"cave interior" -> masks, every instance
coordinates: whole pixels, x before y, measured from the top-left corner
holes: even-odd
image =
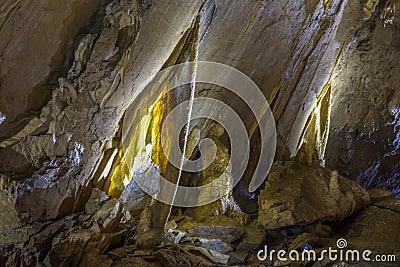
[[[400,0],[315,0],[293,1],[269,0],[173,0],[169,1],[153,0],[0,0],[0,266],[341,266],[400,266],[400,13]],[[335,257],[320,252],[329,249],[371,251],[369,258]],[[322,257],[303,259],[289,257],[312,249]],[[286,254],[267,255],[267,250]]]

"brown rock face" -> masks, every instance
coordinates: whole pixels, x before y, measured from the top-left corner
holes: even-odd
[[[57,2],[43,2],[43,9],[31,2],[31,8],[38,12],[26,28],[24,35],[19,33],[4,39],[13,44],[19,37],[24,51],[21,55],[14,50],[21,46],[11,45],[3,47],[2,88],[0,111],[6,118],[0,126],[8,131],[0,131],[8,138],[13,130],[10,123],[27,109],[27,104],[18,97],[10,97],[11,88],[17,84],[22,98],[27,99],[40,82],[46,80],[52,70],[61,70],[55,75],[55,83],[50,100],[37,116],[32,119],[21,131],[1,143],[0,147],[14,150],[23,170],[14,170],[6,167],[5,181],[19,179],[15,186],[17,210],[33,221],[43,218],[52,218],[79,205],[75,198],[82,183],[95,181],[105,187],[110,186],[110,181],[100,179],[113,176],[121,160],[120,147],[118,131],[122,117],[128,105],[134,102],[139,124],[146,112],[146,106],[158,96],[159,90],[145,87],[150,78],[163,67],[188,59],[186,48],[193,45],[187,34],[197,29],[199,38],[198,59],[226,63],[248,74],[257,84],[272,104],[278,128],[278,158],[296,154],[308,118],[313,113],[317,98],[326,93],[323,89],[340,50],[352,30],[345,29],[338,33],[343,16],[349,9],[344,1],[335,1],[327,5],[315,2],[305,5],[295,2],[284,6],[279,0],[268,3],[257,1],[242,2],[238,1],[228,5],[222,1],[197,1],[189,5],[183,5],[179,2],[145,4],[141,1],[111,1],[109,5],[101,5],[88,27],[82,28],[74,43],[66,53],[63,49],[66,45],[69,34],[74,35],[88,20],[97,5],[93,2],[78,1],[61,10]],[[254,127],[254,120],[244,105],[221,90],[205,90],[201,96],[220,98],[236,109],[249,128]],[[25,59],[37,65],[16,69],[14,53],[19,61]],[[50,61],[61,62],[58,58],[60,51],[64,51],[65,69],[54,63],[54,69]],[[116,192],[123,190],[123,177],[112,189]],[[15,8],[24,8],[10,2],[7,14],[13,14]],[[36,211],[31,210],[29,206],[30,201],[38,202]],[[10,32],[14,17],[10,15],[10,20],[5,25]],[[53,26],[57,24],[55,19],[62,21],[63,28]],[[40,45],[43,55],[34,53]],[[41,27],[48,24],[52,24],[45,32]],[[32,75],[28,69],[37,71],[39,75]],[[52,199],[50,204],[44,201],[49,195]],[[22,25],[30,19],[16,21]],[[177,99],[187,93],[177,93]],[[51,7],[52,12],[43,12]],[[111,164],[111,169],[105,168]]]
[[[373,217],[384,216],[389,231],[397,231],[399,202],[382,187],[399,195],[400,181],[400,45],[398,12],[381,17],[381,13],[399,1],[349,0],[326,1],[194,0],[151,1],[147,0],[1,0],[0,9],[0,265],[18,266],[53,265],[76,265],[99,266],[135,264],[144,266],[181,265],[206,266],[232,263],[243,264],[250,251],[263,244],[267,232],[279,232],[281,227],[306,225],[316,222],[342,220],[367,206],[370,200],[367,192],[345,176],[368,188],[381,188],[371,193],[374,206],[365,209],[349,234],[350,239],[362,234],[364,243],[370,227],[379,228],[373,235],[382,244],[380,224],[382,220]],[[160,237],[161,227],[154,233],[154,226],[163,226],[170,206],[153,201],[131,180],[132,174],[127,159],[141,156],[151,142],[152,148],[146,164],[152,165],[156,159],[168,166],[159,146],[160,128],[164,114],[189,97],[191,92],[184,87],[160,98],[162,88],[148,86],[155,74],[166,67],[193,60],[213,61],[230,65],[248,75],[259,87],[271,106],[277,127],[277,151],[275,160],[288,160],[294,157],[308,166],[293,162],[277,163],[270,174],[264,190],[250,194],[247,187],[256,163],[260,144],[255,119],[247,105],[226,89],[205,85],[198,86],[194,96],[213,97],[232,107],[244,122],[251,138],[251,151],[249,168],[234,194],[208,206],[183,211],[175,218],[192,217],[185,245],[170,244]],[[210,121],[204,119],[192,122],[188,152],[199,152],[197,147],[204,136],[218,136],[217,159],[205,173],[206,183],[225,171],[229,157],[229,141],[224,131],[210,132]],[[131,118],[130,125],[142,130],[132,137],[122,130],[125,118]],[[199,177],[194,174],[180,180],[194,185]],[[332,233],[321,226],[316,232],[325,237]],[[296,246],[316,236],[299,236]],[[123,138],[127,136],[131,151],[124,150]],[[178,169],[170,169],[166,172],[177,178]],[[396,243],[400,237],[395,233],[389,241]],[[122,247],[107,255],[108,248]],[[319,167],[321,163],[334,172]],[[139,136],[143,142],[131,141]],[[158,98],[159,104],[149,111]]]
[[[368,192],[354,182],[338,175],[336,171],[329,172],[328,170],[316,167],[311,168],[294,162],[276,162],[269,175],[265,189],[261,191],[259,199],[259,211],[258,224],[265,229],[272,229],[300,225],[306,225],[318,221],[339,221],[348,217],[355,212],[368,206],[370,201]]]
[[[383,184],[392,190],[396,190],[398,173],[397,109],[399,96],[395,89],[398,51],[396,29],[398,22],[384,28],[377,12],[364,22],[362,4],[343,1],[292,3],[285,5],[280,2],[238,1],[228,5],[223,1],[197,1],[187,6],[178,2],[150,4],[146,1],[111,1],[109,5],[93,1],[75,0],[67,4],[55,1],[25,3],[6,1],[2,7],[1,53],[0,136],[0,156],[16,163],[9,165],[5,159],[0,164],[0,171],[9,191],[16,192],[18,211],[28,216],[31,221],[55,217],[62,211],[71,210],[78,205],[75,198],[79,189],[85,182],[100,181],[101,186],[110,186],[110,181],[105,182],[101,178],[111,177],[121,160],[120,150],[118,131],[122,117],[128,105],[133,102],[140,107],[138,123],[146,113],[145,105],[150,104],[159,91],[145,86],[150,78],[163,67],[188,59],[186,48],[193,45],[189,36],[194,29],[199,31],[198,59],[226,63],[248,74],[258,85],[271,104],[278,128],[278,159],[296,155],[302,140],[306,139],[305,149],[315,161],[326,161],[328,167],[336,169],[370,188]],[[236,109],[249,128],[254,127],[254,120],[243,103],[219,90],[203,90],[202,95],[221,99]],[[29,209],[31,200],[39,203],[36,212]],[[124,190],[122,181],[114,188],[116,192]],[[384,125],[375,131],[374,122]],[[257,142],[252,142],[253,150],[257,152]],[[50,204],[44,201],[48,196],[52,199]],[[355,31],[356,40],[349,43]],[[249,197],[244,190],[241,198]],[[177,93],[177,99],[187,93]],[[135,102],[141,94],[143,101]],[[345,107],[348,101],[356,104]],[[350,68],[353,74],[346,74]]]
[[[396,262],[393,259],[389,262],[381,264],[384,266],[394,266],[398,265],[397,260],[400,256],[400,247],[399,243],[400,237],[398,229],[400,222],[400,216],[399,209],[397,212],[386,208],[382,208],[375,206],[371,206],[360,213],[360,215],[355,219],[346,235],[345,236],[351,248],[356,248],[360,250],[364,250],[368,249],[377,254],[386,254],[396,258]],[[393,200],[392,203],[397,201]]]
[[[380,18],[380,14],[385,3],[392,3],[396,1],[377,1],[380,2],[370,19],[361,23],[361,20],[353,25],[355,32],[352,40],[344,50],[332,74],[332,83],[330,127],[326,153],[326,167],[338,169],[341,174],[356,181],[364,187],[369,189],[376,188],[384,188],[390,190],[396,194],[400,192],[400,153],[399,149],[400,107],[399,87],[400,79],[400,53],[399,25],[397,23],[385,25]],[[356,17],[362,17],[362,13],[352,13]]]
[[[65,51],[71,49],[71,45],[78,31],[89,23],[91,17],[96,11],[100,2],[96,0],[47,1],[22,1],[4,0],[0,11],[2,19],[0,27],[0,56],[1,60],[0,83],[0,112],[6,118],[0,125],[0,141],[10,137],[25,126],[41,109],[50,98],[51,94],[58,76],[65,72],[70,59]]]
[[[157,72],[168,59],[182,35],[191,24],[192,15],[200,9],[197,4],[183,6],[178,3],[162,4],[157,8],[148,9],[147,6],[136,1],[115,1],[101,6],[88,27],[82,29],[75,41],[75,48],[70,47],[68,53],[73,56],[67,65],[66,72],[56,74],[56,85],[46,106],[19,133],[0,143],[0,149],[11,150],[6,153],[0,152],[3,158],[18,159],[18,165],[9,166],[1,163],[1,178],[10,194],[23,222],[31,222],[53,218],[73,210],[78,206],[84,190],[84,181],[92,183],[92,175],[96,176],[95,180],[109,189],[110,183],[100,179],[109,176],[110,169],[100,177],[106,166],[108,161],[118,160],[110,152],[112,146],[117,149],[119,144],[110,142],[116,134],[123,113],[128,105],[144,88],[149,78]],[[54,13],[41,13],[32,20],[31,26],[40,25],[41,20],[53,16],[59,19],[64,19],[58,12],[71,19],[75,18],[70,13],[77,15],[77,20],[87,19],[91,17],[80,12],[95,12],[96,8],[85,7],[81,5],[70,5],[61,11],[60,7],[53,9]],[[61,45],[59,28],[54,26],[54,36],[44,30],[36,32],[41,43],[52,42]],[[172,16],[175,27],[158,27],[159,32],[155,32],[152,19]],[[57,50],[48,48],[53,54],[40,59],[37,63],[43,64],[46,58],[54,58]],[[41,65],[32,68],[42,71],[49,72],[48,68]],[[1,126],[10,129],[5,123],[10,116],[1,110],[6,118]],[[130,59],[135,61],[135,68],[131,70],[129,65]],[[182,11],[180,17],[174,17],[178,9]],[[160,42],[168,45],[155,49]],[[10,76],[10,80],[16,83],[19,79]],[[26,106],[12,103],[13,108]],[[139,31],[143,33],[143,38],[138,39]],[[1,89],[3,100],[7,96]],[[29,46],[31,42],[26,40],[24,45]],[[56,23],[47,22],[53,27]],[[36,203],[34,209],[30,203]],[[43,6],[50,5],[46,1]],[[79,8],[79,12],[71,8]],[[23,75],[17,71],[15,75]],[[35,28],[30,29],[34,34]],[[24,75],[28,82],[29,77]],[[90,1],[91,5],[96,2]]]

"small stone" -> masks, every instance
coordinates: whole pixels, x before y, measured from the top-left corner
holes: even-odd
[[[242,251],[246,252],[246,253],[256,249],[262,246],[265,240],[267,233],[256,226],[256,222],[252,222],[252,223],[245,227],[245,233],[236,247],[236,251]]]
[[[211,223],[208,225],[200,225],[196,226],[188,231],[189,236],[197,237],[201,237],[209,239],[219,239],[226,243],[230,244],[238,239],[244,235],[244,231],[242,227],[236,224],[229,224],[230,218],[226,217],[226,222],[221,225]]]
[[[168,241],[164,236],[164,231],[161,229],[154,228],[138,236],[135,244],[138,248],[143,249],[153,249],[157,247],[163,243],[164,242],[168,242]]]
[[[219,239],[211,239],[192,237],[186,237],[182,239],[181,243],[184,244],[191,244],[195,246],[202,247],[211,250],[217,251],[224,254],[233,251],[232,247],[227,244],[221,240]]]
[[[108,198],[105,193],[97,188],[94,188],[92,192],[88,201],[85,206],[85,213],[91,215],[95,214],[101,207],[104,200]]]

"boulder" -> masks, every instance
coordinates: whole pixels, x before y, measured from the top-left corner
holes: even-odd
[[[368,206],[370,201],[368,192],[354,182],[341,176],[335,171],[330,171],[321,167],[308,167],[296,162],[276,162],[272,168],[264,189],[260,191],[259,204],[259,211],[258,224],[265,229],[274,229],[291,226],[300,225],[306,225],[318,221],[338,221],[348,217],[355,212]]]

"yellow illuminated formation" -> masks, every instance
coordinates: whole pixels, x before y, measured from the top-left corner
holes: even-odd
[[[146,155],[146,146],[150,144],[151,146],[151,158],[153,162],[159,166],[161,171],[165,170],[167,162],[167,158],[164,153],[161,143],[161,129],[165,104],[165,94],[168,84],[162,92],[153,105],[150,106],[148,110],[148,115],[144,116],[140,124],[135,127],[129,147],[124,152],[121,146],[119,147],[117,155],[113,160],[112,166],[106,180],[107,180],[106,184],[109,183],[108,195],[115,197],[119,196],[124,188],[130,181],[132,179],[132,175],[130,171],[133,166],[127,166],[133,164],[139,166],[147,160]]]

